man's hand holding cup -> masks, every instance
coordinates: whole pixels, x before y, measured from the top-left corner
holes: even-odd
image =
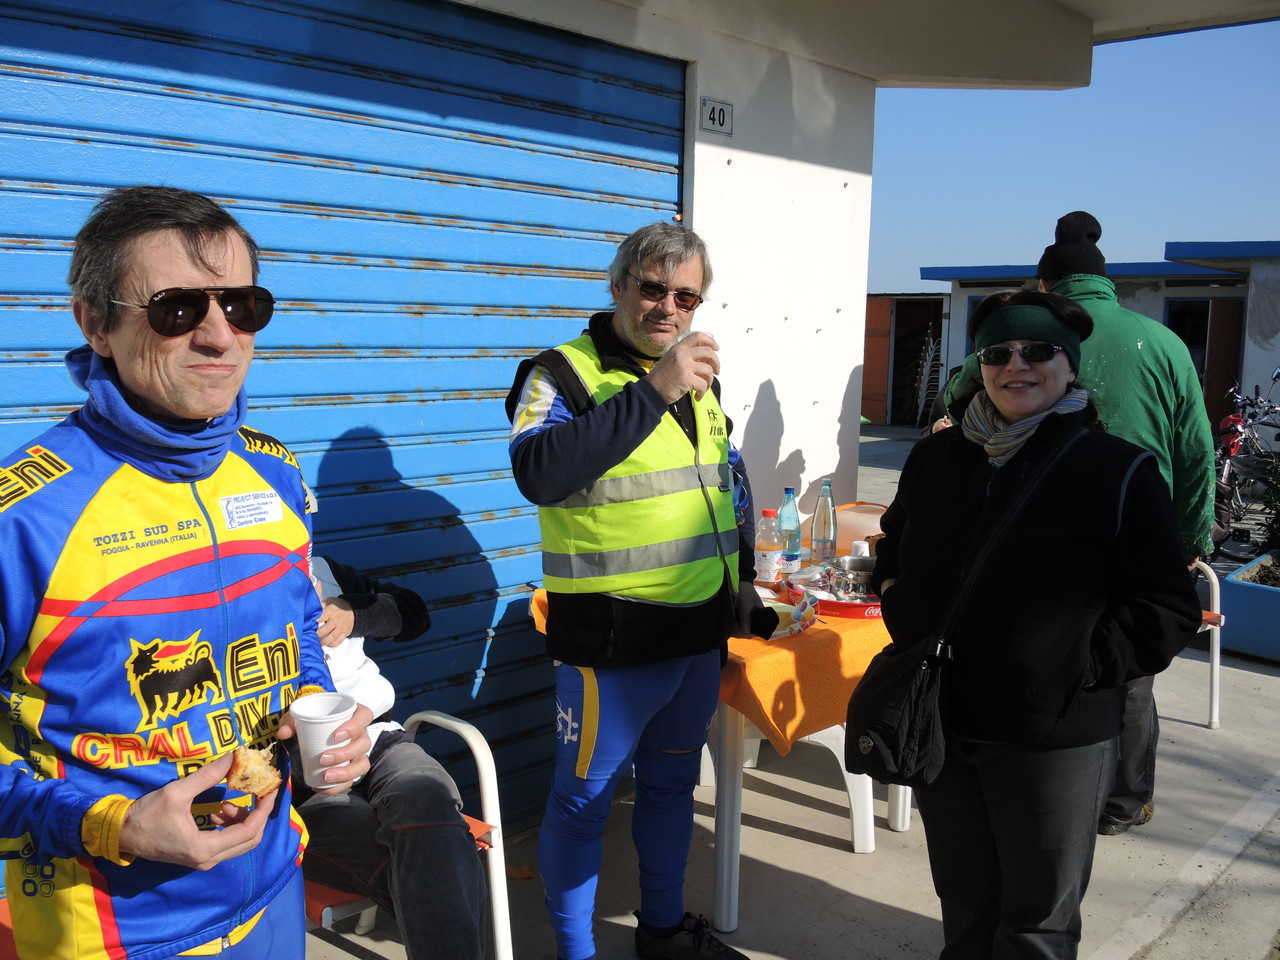
[[[691,391],[698,400],[710,389],[713,379],[719,374],[718,343],[709,333],[694,331],[673,344],[658,361],[648,375],[647,380],[669,405]]]

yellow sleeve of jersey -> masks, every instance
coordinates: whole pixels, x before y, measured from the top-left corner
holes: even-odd
[[[134,856],[121,853],[119,846],[120,835],[125,817],[133,801],[122,795],[108,795],[97,802],[87,811],[82,821],[81,836],[87,852],[90,856],[101,857],[122,866],[133,862]]]

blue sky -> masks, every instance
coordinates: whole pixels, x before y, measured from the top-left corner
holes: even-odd
[[[919,279],[919,267],[1036,263],[1060,215],[1081,208],[1096,215],[1104,227],[1099,246],[1109,261],[1158,261],[1168,241],[1280,240],[1280,21],[1096,46],[1091,85],[1074,91],[1032,91],[883,89],[877,92],[869,292],[946,292],[947,284]]]

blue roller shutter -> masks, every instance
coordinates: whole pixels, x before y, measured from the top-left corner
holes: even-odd
[[[540,576],[536,519],[510,479],[502,402],[519,358],[577,335],[592,311],[608,306],[604,270],[618,241],[635,227],[678,212],[685,68],[679,63],[444,2],[310,0],[295,3],[137,0],[128,4],[36,0],[0,7],[0,446],[11,451],[81,402],[60,358],[81,340],[71,317],[65,282],[71,239],[105,189],[132,183],[162,183],[206,192],[233,210],[264,248],[261,280],[280,300],[275,320],[261,335],[249,383],[251,423],[291,447],[319,497],[316,549],[413,587],[426,597],[435,623],[424,639],[373,651],[399,690],[398,715],[433,706],[476,721],[495,746],[509,815],[536,811],[546,792],[554,717],[550,669],[527,617],[527,594]],[[444,739],[428,742],[447,758],[458,751]]]

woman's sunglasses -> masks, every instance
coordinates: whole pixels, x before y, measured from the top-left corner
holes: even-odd
[[[272,317],[275,301],[269,290],[259,286],[208,288],[179,287],[163,289],[153,294],[145,304],[116,300],[111,303],[145,309],[150,326],[158,334],[165,337],[181,336],[193,330],[203,322],[207,315],[211,299],[216,299],[227,322],[241,331],[255,333],[266,327]]]
[[[1047,342],[1033,342],[1015,349],[1027,363],[1041,363],[1051,361],[1057,353],[1064,348]],[[1002,345],[996,345],[977,350],[976,355],[982,365],[1005,366],[1010,360],[1015,348]]]
[[[658,302],[664,300],[669,292],[675,303],[681,310],[690,311],[695,309],[703,302],[703,298],[688,290],[672,290],[665,284],[657,281],[643,280],[628,273],[629,278],[635,282],[642,299]]]

